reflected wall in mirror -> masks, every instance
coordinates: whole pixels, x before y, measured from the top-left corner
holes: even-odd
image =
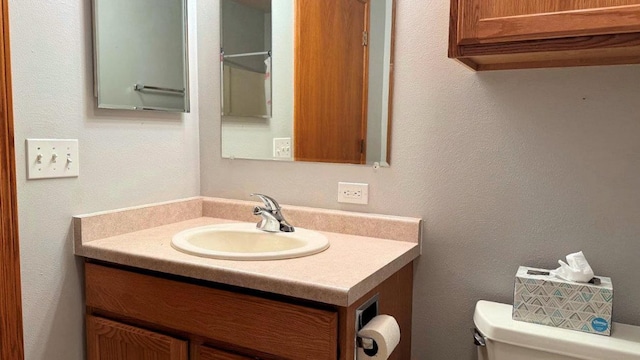
[[[309,161],[341,163],[388,165],[393,59],[393,34],[394,0],[221,0],[222,57],[222,156],[226,158]],[[265,75],[259,81],[244,73],[229,80],[228,70],[239,57],[229,58],[232,38],[241,40],[245,35],[247,39],[237,53],[266,53],[266,55],[248,56],[241,65],[245,72],[253,71]],[[251,116],[249,111],[233,112],[234,107],[242,109],[264,109],[268,112]],[[250,36],[246,35],[252,25],[255,29]],[[253,65],[249,65],[249,57],[253,57]],[[236,13],[232,15],[230,8],[236,9]]]
[[[187,0],[93,0],[95,93],[99,108],[134,110],[152,110],[176,112],[189,112],[187,24]]]

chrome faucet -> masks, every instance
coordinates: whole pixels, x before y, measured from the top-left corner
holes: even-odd
[[[265,207],[257,206],[253,210],[253,214],[262,216],[262,219],[257,224],[257,229],[269,232],[293,232],[295,231],[294,227],[287,222],[282,215],[281,208],[274,198],[261,194],[251,194],[251,196],[256,196],[262,200]]]

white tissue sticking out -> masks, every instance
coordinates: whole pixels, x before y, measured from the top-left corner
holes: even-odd
[[[551,271],[551,274],[559,278],[569,281],[587,283],[594,277],[594,273],[581,250],[580,252],[570,254],[566,256],[567,263],[561,260],[557,261],[561,266],[557,269]]]

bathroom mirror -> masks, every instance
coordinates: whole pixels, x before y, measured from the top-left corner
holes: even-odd
[[[98,108],[136,110],[148,110],[178,112],[189,112],[187,24],[187,0],[93,0],[95,93]]]
[[[221,137],[223,158],[344,163],[389,165],[389,142],[393,63],[394,0],[221,0],[221,90],[222,122]]]

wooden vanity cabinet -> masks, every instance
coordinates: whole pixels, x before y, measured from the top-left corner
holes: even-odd
[[[449,57],[454,58],[477,70],[593,65],[640,63],[640,0],[603,0],[583,1],[573,0],[553,1],[549,0],[529,1],[495,0],[451,0],[450,23]]]
[[[342,307],[231,287],[223,285],[114,265],[86,261],[85,266],[85,289],[87,310],[87,348],[89,360],[131,360],[135,359],[200,360],[285,359],[354,360],[355,314],[356,308],[378,293],[380,312],[397,317],[403,338],[390,359],[398,360],[410,358],[412,279],[412,263],[406,266],[349,307]]]
[[[87,359],[128,359],[151,360],[188,360],[188,342],[161,334],[98,317],[87,315]]]
[[[257,357],[252,357],[231,353],[210,347],[199,345],[194,347],[192,359],[195,360],[255,360]]]

